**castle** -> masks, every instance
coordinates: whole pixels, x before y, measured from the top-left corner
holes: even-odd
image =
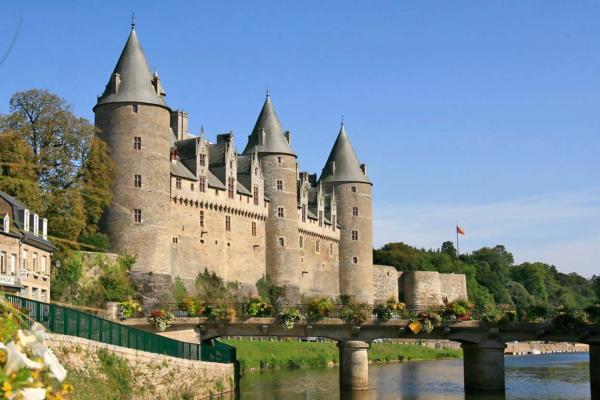
[[[133,25],[132,30],[106,87],[94,108],[96,126],[117,165],[117,173],[113,186],[113,200],[103,219],[103,227],[116,251],[136,255],[136,262],[131,273],[150,297],[160,298],[167,294],[176,276],[190,286],[198,274],[206,269],[229,282],[237,282],[247,293],[256,293],[256,283],[266,275],[275,286],[282,287],[287,301],[296,302],[303,296],[329,296],[349,295],[361,302],[374,303],[376,292],[373,276],[383,275],[372,259],[372,182],[368,179],[366,165],[359,162],[343,123],[320,176],[301,171],[289,131],[284,131],[268,94],[243,151],[238,154],[233,133],[218,134],[215,143],[208,141],[202,133],[198,138],[188,133],[188,116],[186,112],[172,110],[165,101],[165,90],[157,73],[151,73]],[[398,277],[393,269],[387,273],[392,286],[398,287]]]

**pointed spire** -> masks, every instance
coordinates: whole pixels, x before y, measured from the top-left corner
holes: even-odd
[[[117,103],[121,102],[130,103],[142,103],[151,104],[168,107],[163,98],[162,94],[162,87],[158,90],[161,94],[157,94],[157,90],[153,83],[159,78],[151,73],[150,68],[139,41],[135,29],[135,20],[132,18],[132,30],[112,74],[109,82],[102,96],[99,97],[97,105],[111,103]]]
[[[264,153],[287,154],[295,156],[295,154],[291,148],[286,138],[272,103],[270,95],[267,93],[265,101],[256,123],[247,144],[243,154],[249,154],[256,150],[259,153]]]
[[[362,168],[347,134],[342,120],[339,134],[323,169],[320,181],[325,182],[350,182],[371,183],[363,171]]]

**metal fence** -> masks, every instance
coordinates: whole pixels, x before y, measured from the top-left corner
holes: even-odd
[[[49,304],[12,295],[6,295],[7,300],[27,315],[30,321],[36,321],[42,324],[53,333],[75,336],[100,342],[129,348],[186,359],[208,361],[223,363],[236,363],[236,348],[215,340],[208,344],[199,344],[183,342],[139,329],[127,326],[74,309],[54,304]]]

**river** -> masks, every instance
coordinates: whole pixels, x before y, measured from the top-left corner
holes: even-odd
[[[426,400],[499,399],[498,397],[465,397],[463,390],[463,375],[462,360],[419,361],[378,365],[370,365],[369,382],[370,390],[352,393],[340,393],[338,386],[338,368],[285,370],[246,374],[241,380],[241,400],[311,400],[315,399],[336,400],[372,400],[413,399]],[[551,399],[570,400],[590,399],[589,372],[589,359],[587,353],[566,353],[523,356],[505,356],[506,378],[506,396],[500,399]]]

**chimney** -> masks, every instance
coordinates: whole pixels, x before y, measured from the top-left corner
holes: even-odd
[[[172,112],[170,116],[170,125],[172,129],[176,136],[177,140],[184,140],[188,131],[188,113],[184,111],[175,110],[177,111]]]
[[[291,145],[291,134],[289,130],[286,130],[284,134],[285,137],[289,145],[290,143]]]
[[[308,179],[311,186],[315,186],[317,181],[317,173],[308,175]]]
[[[360,165],[360,167],[362,171],[366,176],[367,174],[367,165],[363,163],[363,164]]]
[[[47,222],[49,221],[45,218],[43,219],[42,220],[42,231],[43,239],[46,240],[47,240],[48,226]]]
[[[217,135],[217,143],[227,143],[231,144],[233,141],[233,133],[231,132],[223,134],[221,134]]]

